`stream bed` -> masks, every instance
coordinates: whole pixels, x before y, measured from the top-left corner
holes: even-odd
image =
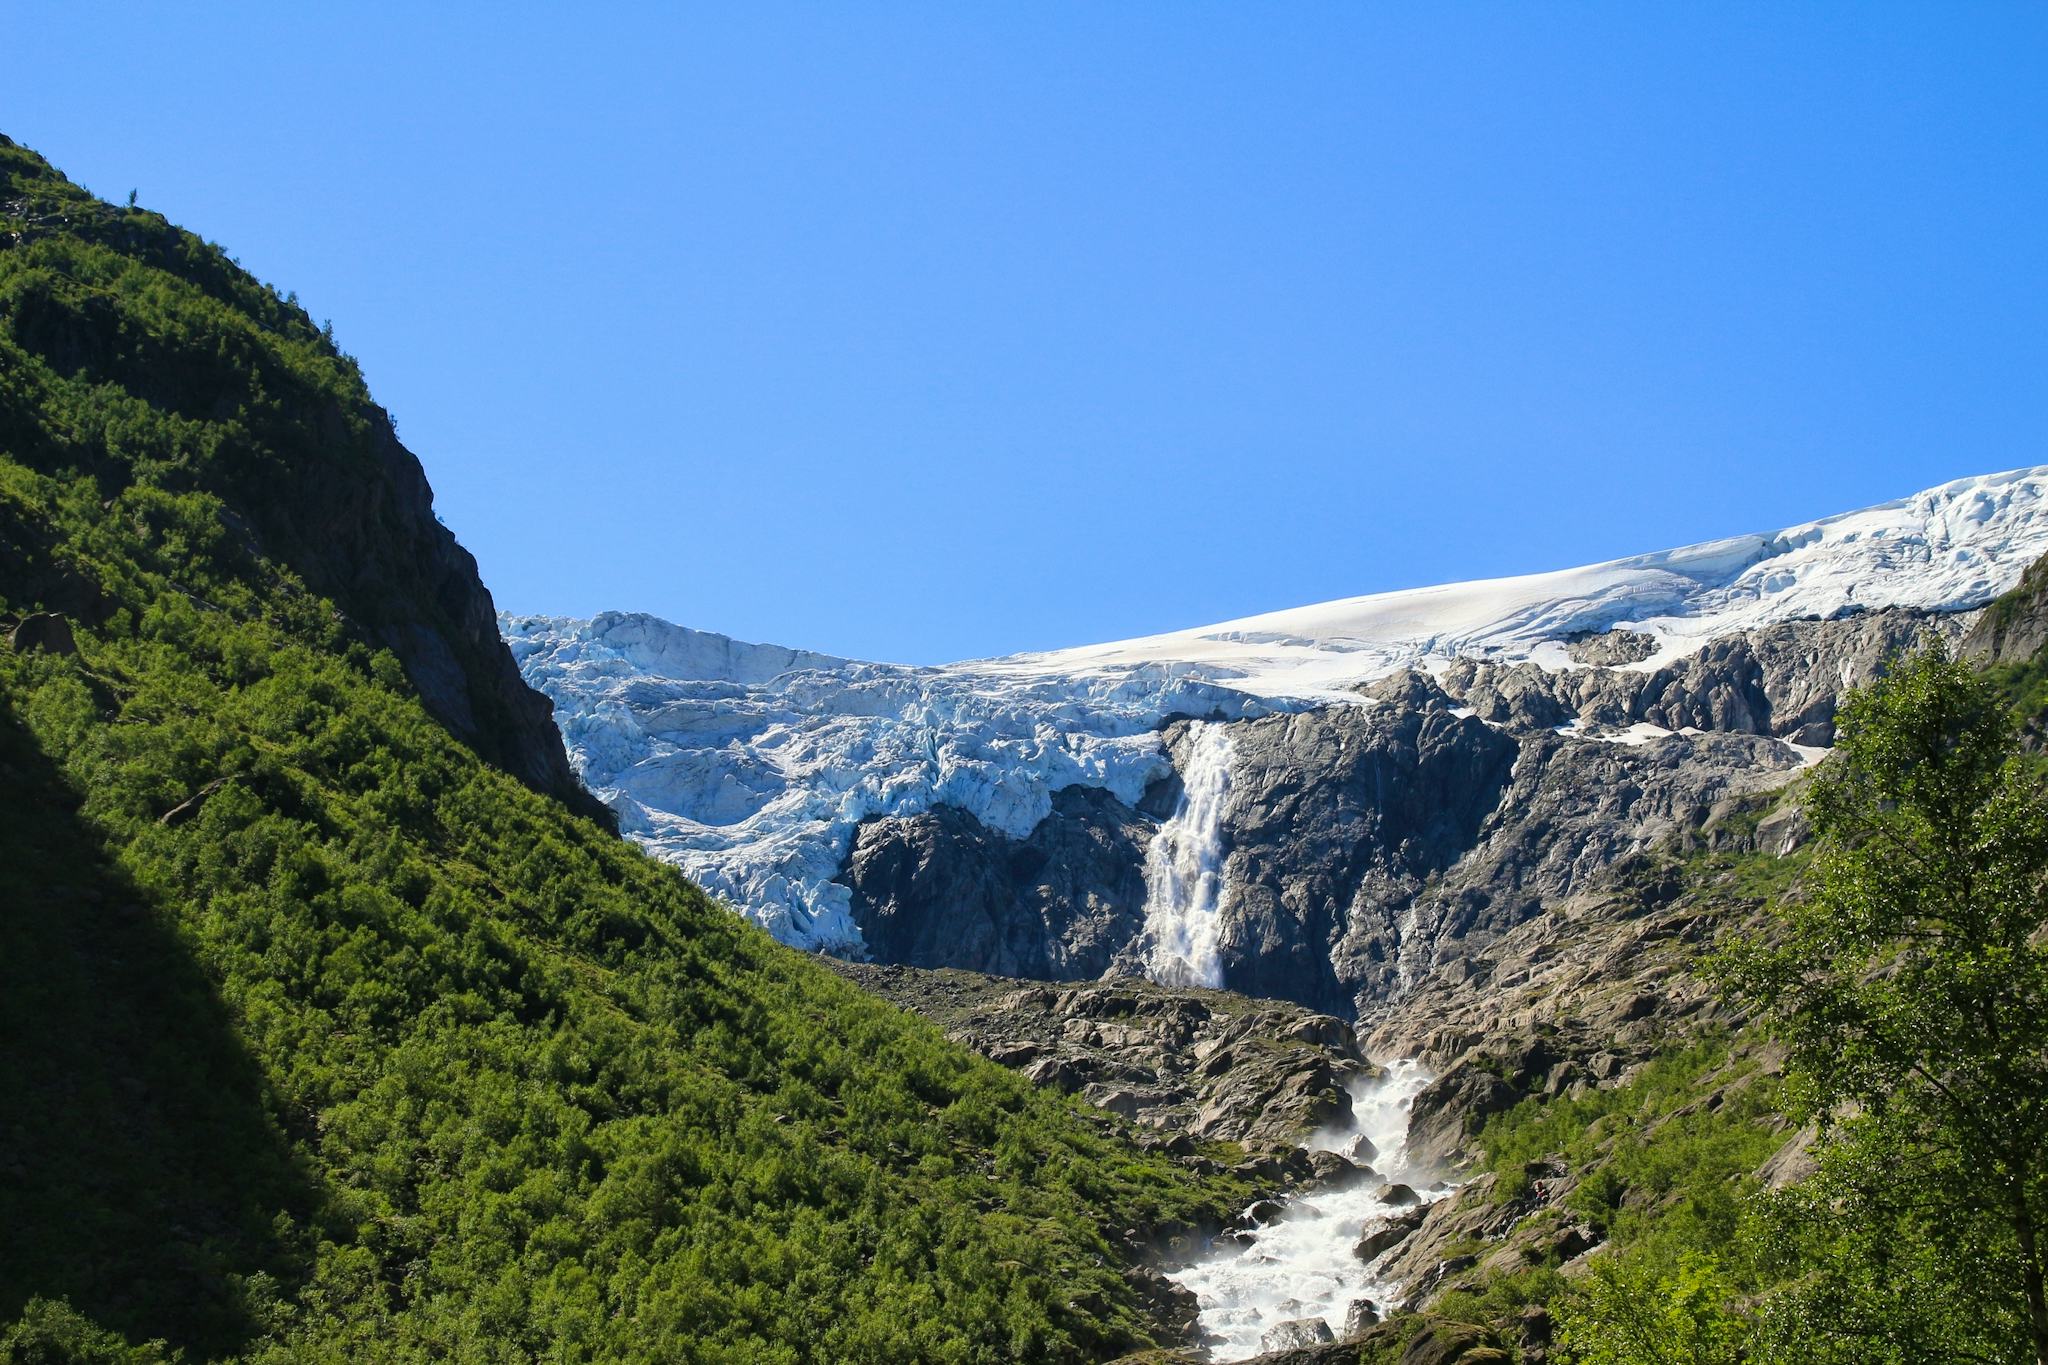
[[[1406,1161],[1406,1135],[1411,1103],[1431,1078],[1416,1061],[1390,1063],[1381,1077],[1360,1084],[1353,1092],[1353,1124],[1319,1134],[1308,1144],[1311,1149],[1347,1152],[1362,1133],[1376,1154],[1368,1161],[1381,1175],[1340,1190],[1315,1190],[1285,1198],[1280,1213],[1239,1243],[1219,1242],[1213,1254],[1169,1277],[1198,1297],[1201,1327],[1211,1338],[1211,1359],[1222,1363],[1258,1355],[1266,1333],[1291,1320],[1321,1319],[1341,1338],[1352,1302],[1363,1297],[1381,1309],[1398,1297],[1398,1286],[1379,1281],[1353,1253],[1364,1232],[1402,1210],[1377,1196],[1384,1183],[1411,1183],[1424,1203],[1442,1197],[1447,1189],[1427,1190]]]

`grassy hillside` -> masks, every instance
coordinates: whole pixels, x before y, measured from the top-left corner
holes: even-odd
[[[1078,1108],[978,1059],[761,934],[601,828],[479,758],[423,701],[417,667],[385,647],[392,573],[365,589],[301,536],[337,470],[379,492],[378,421],[355,366],[296,308],[154,214],[97,203],[23,149],[0,144],[0,628],[54,610],[68,629],[29,619],[0,665],[0,1325],[0,1356],[56,1359],[137,1349],[258,1360],[977,1360],[1098,1358],[1145,1340],[1136,1294],[1105,1231],[1212,1216],[1246,1192],[1129,1148]]]

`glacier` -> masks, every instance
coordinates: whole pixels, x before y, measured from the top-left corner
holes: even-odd
[[[1769,533],[1729,538],[1562,571],[1374,594],[1126,641],[938,666],[890,665],[732,639],[631,612],[584,619],[501,613],[499,627],[528,682],[550,697],[573,762],[588,787],[618,813],[622,830],[791,945],[855,957],[864,953],[846,888],[833,882],[860,821],[954,805],[1001,832],[1022,838],[1050,812],[1053,793],[1075,784],[1105,788],[1130,805],[1173,769],[1159,732],[1177,716],[1221,722],[1329,704],[1363,704],[1357,686],[1406,666],[1438,671],[1459,656],[1566,668],[1568,639],[1619,628],[1651,637],[1655,651],[1629,668],[1655,669],[1733,631],[1892,606],[1963,611],[2006,591],[2048,547],[2048,465],[1958,480],[1897,501]]]

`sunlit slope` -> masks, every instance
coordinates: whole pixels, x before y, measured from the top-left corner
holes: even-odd
[[[374,623],[403,617],[406,560],[396,555],[364,593],[315,591],[295,543],[271,534],[334,466],[403,511],[368,441],[379,423],[357,371],[299,312],[158,216],[94,202],[25,150],[0,143],[0,621],[15,637],[0,653],[0,1328],[55,1349],[102,1335],[256,1360],[979,1360],[1100,1358],[1146,1339],[1115,1232],[1216,1212],[1240,1192],[1124,1146],[1096,1123],[774,943],[681,878],[463,743]]]

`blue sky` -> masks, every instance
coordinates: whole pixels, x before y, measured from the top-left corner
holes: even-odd
[[[103,196],[139,198],[214,240],[333,325],[428,468],[443,516],[476,554],[502,608],[580,614],[632,608],[748,638],[918,663],[1114,638],[1375,590],[1562,566],[1827,515],[1967,474],[2048,460],[2048,7],[2037,5],[890,5],[666,7],[102,5],[11,0],[0,126]]]

